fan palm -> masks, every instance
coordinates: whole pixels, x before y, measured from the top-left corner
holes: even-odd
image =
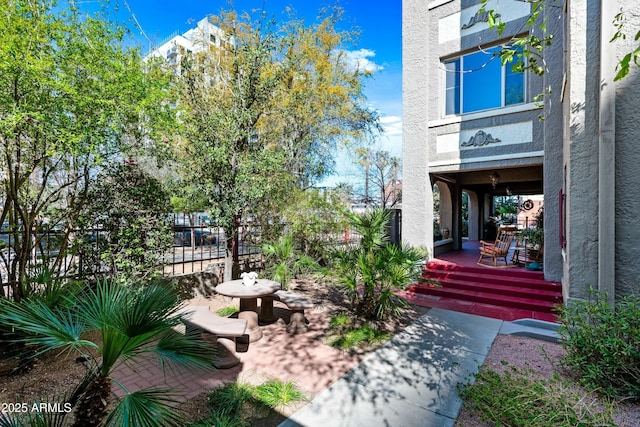
[[[0,321],[25,337],[21,340],[29,346],[36,346],[38,355],[51,350],[76,351],[88,357],[89,369],[84,380],[70,396],[69,401],[76,409],[75,426],[96,426],[105,421],[113,382],[111,374],[119,365],[138,357],[154,355],[162,367],[182,365],[195,368],[212,369],[213,356],[211,347],[194,336],[177,334],[173,329],[181,320],[178,310],[180,303],[175,293],[164,283],[156,282],[144,287],[124,286],[105,281],[98,284],[96,288],[87,290],[75,300],[73,305],[51,309],[39,300],[29,300],[18,303],[3,299],[0,304]],[[131,392],[125,389],[125,395],[106,420],[106,424],[152,426],[178,425],[178,418],[171,408],[172,399],[165,390],[146,390]],[[102,339],[93,341],[88,338],[90,332],[97,332]]]
[[[311,270],[317,268],[317,263],[309,256],[298,253],[295,248],[293,237],[289,234],[283,236],[276,242],[263,245],[262,250],[267,257],[267,263],[271,265],[266,269],[272,273],[273,280],[281,283],[283,289],[287,289],[292,276],[307,270]]]
[[[406,302],[396,296],[394,291],[402,289],[412,282],[417,280],[421,272],[421,266],[426,256],[423,250],[390,243],[387,230],[390,219],[391,211],[382,209],[376,209],[360,215],[352,213],[347,214],[351,228],[362,236],[359,244],[354,247],[334,251],[332,269],[340,284],[344,286],[347,295],[350,299],[356,313],[368,319],[377,320],[397,313]]]

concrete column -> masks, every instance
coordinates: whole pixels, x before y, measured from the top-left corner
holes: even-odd
[[[428,3],[422,0],[406,0],[402,2],[403,12],[403,168],[403,222],[402,239],[405,244],[426,247],[433,255],[433,197],[428,165],[429,160],[428,147],[431,141],[426,140],[428,121],[427,95],[429,86],[428,70],[429,66],[427,61],[429,46],[428,40],[429,28]]]
[[[615,299],[615,222],[616,204],[615,157],[616,144],[615,131],[615,107],[616,101],[615,84],[612,79],[615,77],[616,51],[608,45],[613,36],[615,29],[612,23],[617,10],[617,2],[608,0],[601,2],[600,55],[600,88],[599,111],[599,198],[598,202],[599,210],[598,233],[598,289],[607,294],[609,303],[613,306]]]

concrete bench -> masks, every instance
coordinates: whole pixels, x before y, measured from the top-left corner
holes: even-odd
[[[265,322],[272,322],[276,320],[273,310],[273,301],[276,300],[285,303],[291,311],[290,321],[287,327],[287,331],[290,335],[308,331],[304,314],[304,310],[313,308],[314,304],[309,298],[289,291],[280,290],[268,296],[262,297],[261,314],[260,319]]]
[[[223,369],[232,367],[241,362],[236,355],[236,345],[235,338],[241,337],[245,334],[247,326],[247,321],[243,319],[227,318],[219,316],[210,312],[209,306],[187,306],[179,310],[179,313],[183,315],[183,322],[188,329],[192,329],[199,330],[202,334],[202,338],[208,342],[215,343],[216,349],[216,359],[214,365],[218,368]]]

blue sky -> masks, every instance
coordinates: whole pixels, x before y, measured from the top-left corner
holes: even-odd
[[[379,111],[382,124],[387,132],[375,142],[375,146],[389,151],[396,156],[401,156],[402,77],[401,32],[401,0],[392,0],[383,4],[369,0],[340,0],[335,3],[345,9],[345,27],[358,27],[361,33],[360,40],[354,48],[352,54],[364,61],[369,61],[369,65],[374,72],[374,77],[366,81],[366,94],[370,107]],[[195,26],[196,22],[208,15],[214,14],[228,6],[227,0],[182,0],[178,1],[126,0],[119,6],[118,19],[133,22],[132,13],[146,35],[153,43],[157,44],[175,32],[182,33]],[[309,23],[314,22],[319,10],[323,7],[333,5],[333,1],[319,0],[234,0],[234,7],[238,10],[260,9],[264,6],[267,14],[281,20],[285,18],[283,12],[288,5]],[[327,179],[322,183],[328,185],[353,180],[353,171],[349,160],[342,153],[337,160],[337,175]],[[137,30],[144,52],[149,47]]]

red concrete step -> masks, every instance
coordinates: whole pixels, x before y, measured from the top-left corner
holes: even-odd
[[[542,279],[529,277],[517,276],[509,276],[502,274],[487,273],[485,269],[481,272],[462,269],[446,271],[438,269],[428,269],[423,272],[423,278],[440,282],[449,281],[457,281],[489,284],[507,286],[536,290],[543,290],[553,292],[561,292],[562,288],[560,283],[546,281]]]
[[[436,260],[432,260],[426,264],[426,270],[435,270],[451,272],[463,272],[471,274],[476,274],[498,276],[504,276],[512,278],[518,277],[522,278],[531,279],[544,280],[544,273],[540,271],[530,271],[522,269],[506,268],[495,268],[475,266],[463,266],[463,265],[447,263]]]
[[[557,305],[562,303],[562,288],[560,283],[545,281],[542,272],[538,272],[507,268],[503,269],[490,269],[482,267],[473,267],[443,262],[435,260],[428,263],[423,273],[423,278],[425,282],[409,287],[408,291],[420,295],[428,295],[497,306],[528,310],[541,313],[551,313]]]
[[[553,312],[557,304],[551,301],[547,301],[529,298],[516,297],[507,295],[501,295],[479,291],[472,291],[443,287],[429,287],[415,286],[409,288],[409,291],[424,294],[456,299],[495,305],[549,313]]]
[[[562,295],[559,289],[555,289],[550,290],[545,287],[537,287],[527,283],[527,286],[519,286],[513,283],[504,284],[500,283],[484,282],[478,282],[464,278],[456,279],[447,278],[442,281],[436,279],[433,283],[448,289],[455,289],[473,292],[480,291],[490,294],[502,295],[533,299],[558,303],[562,303]],[[423,287],[433,287],[431,283],[422,283],[412,288]],[[419,290],[411,289],[415,292],[420,292]]]
[[[468,301],[452,298],[433,296],[411,292],[402,292],[398,294],[412,304],[425,307],[438,308],[494,318],[506,321],[511,321],[529,318],[551,322],[559,322],[556,314],[552,313],[515,308]]]

